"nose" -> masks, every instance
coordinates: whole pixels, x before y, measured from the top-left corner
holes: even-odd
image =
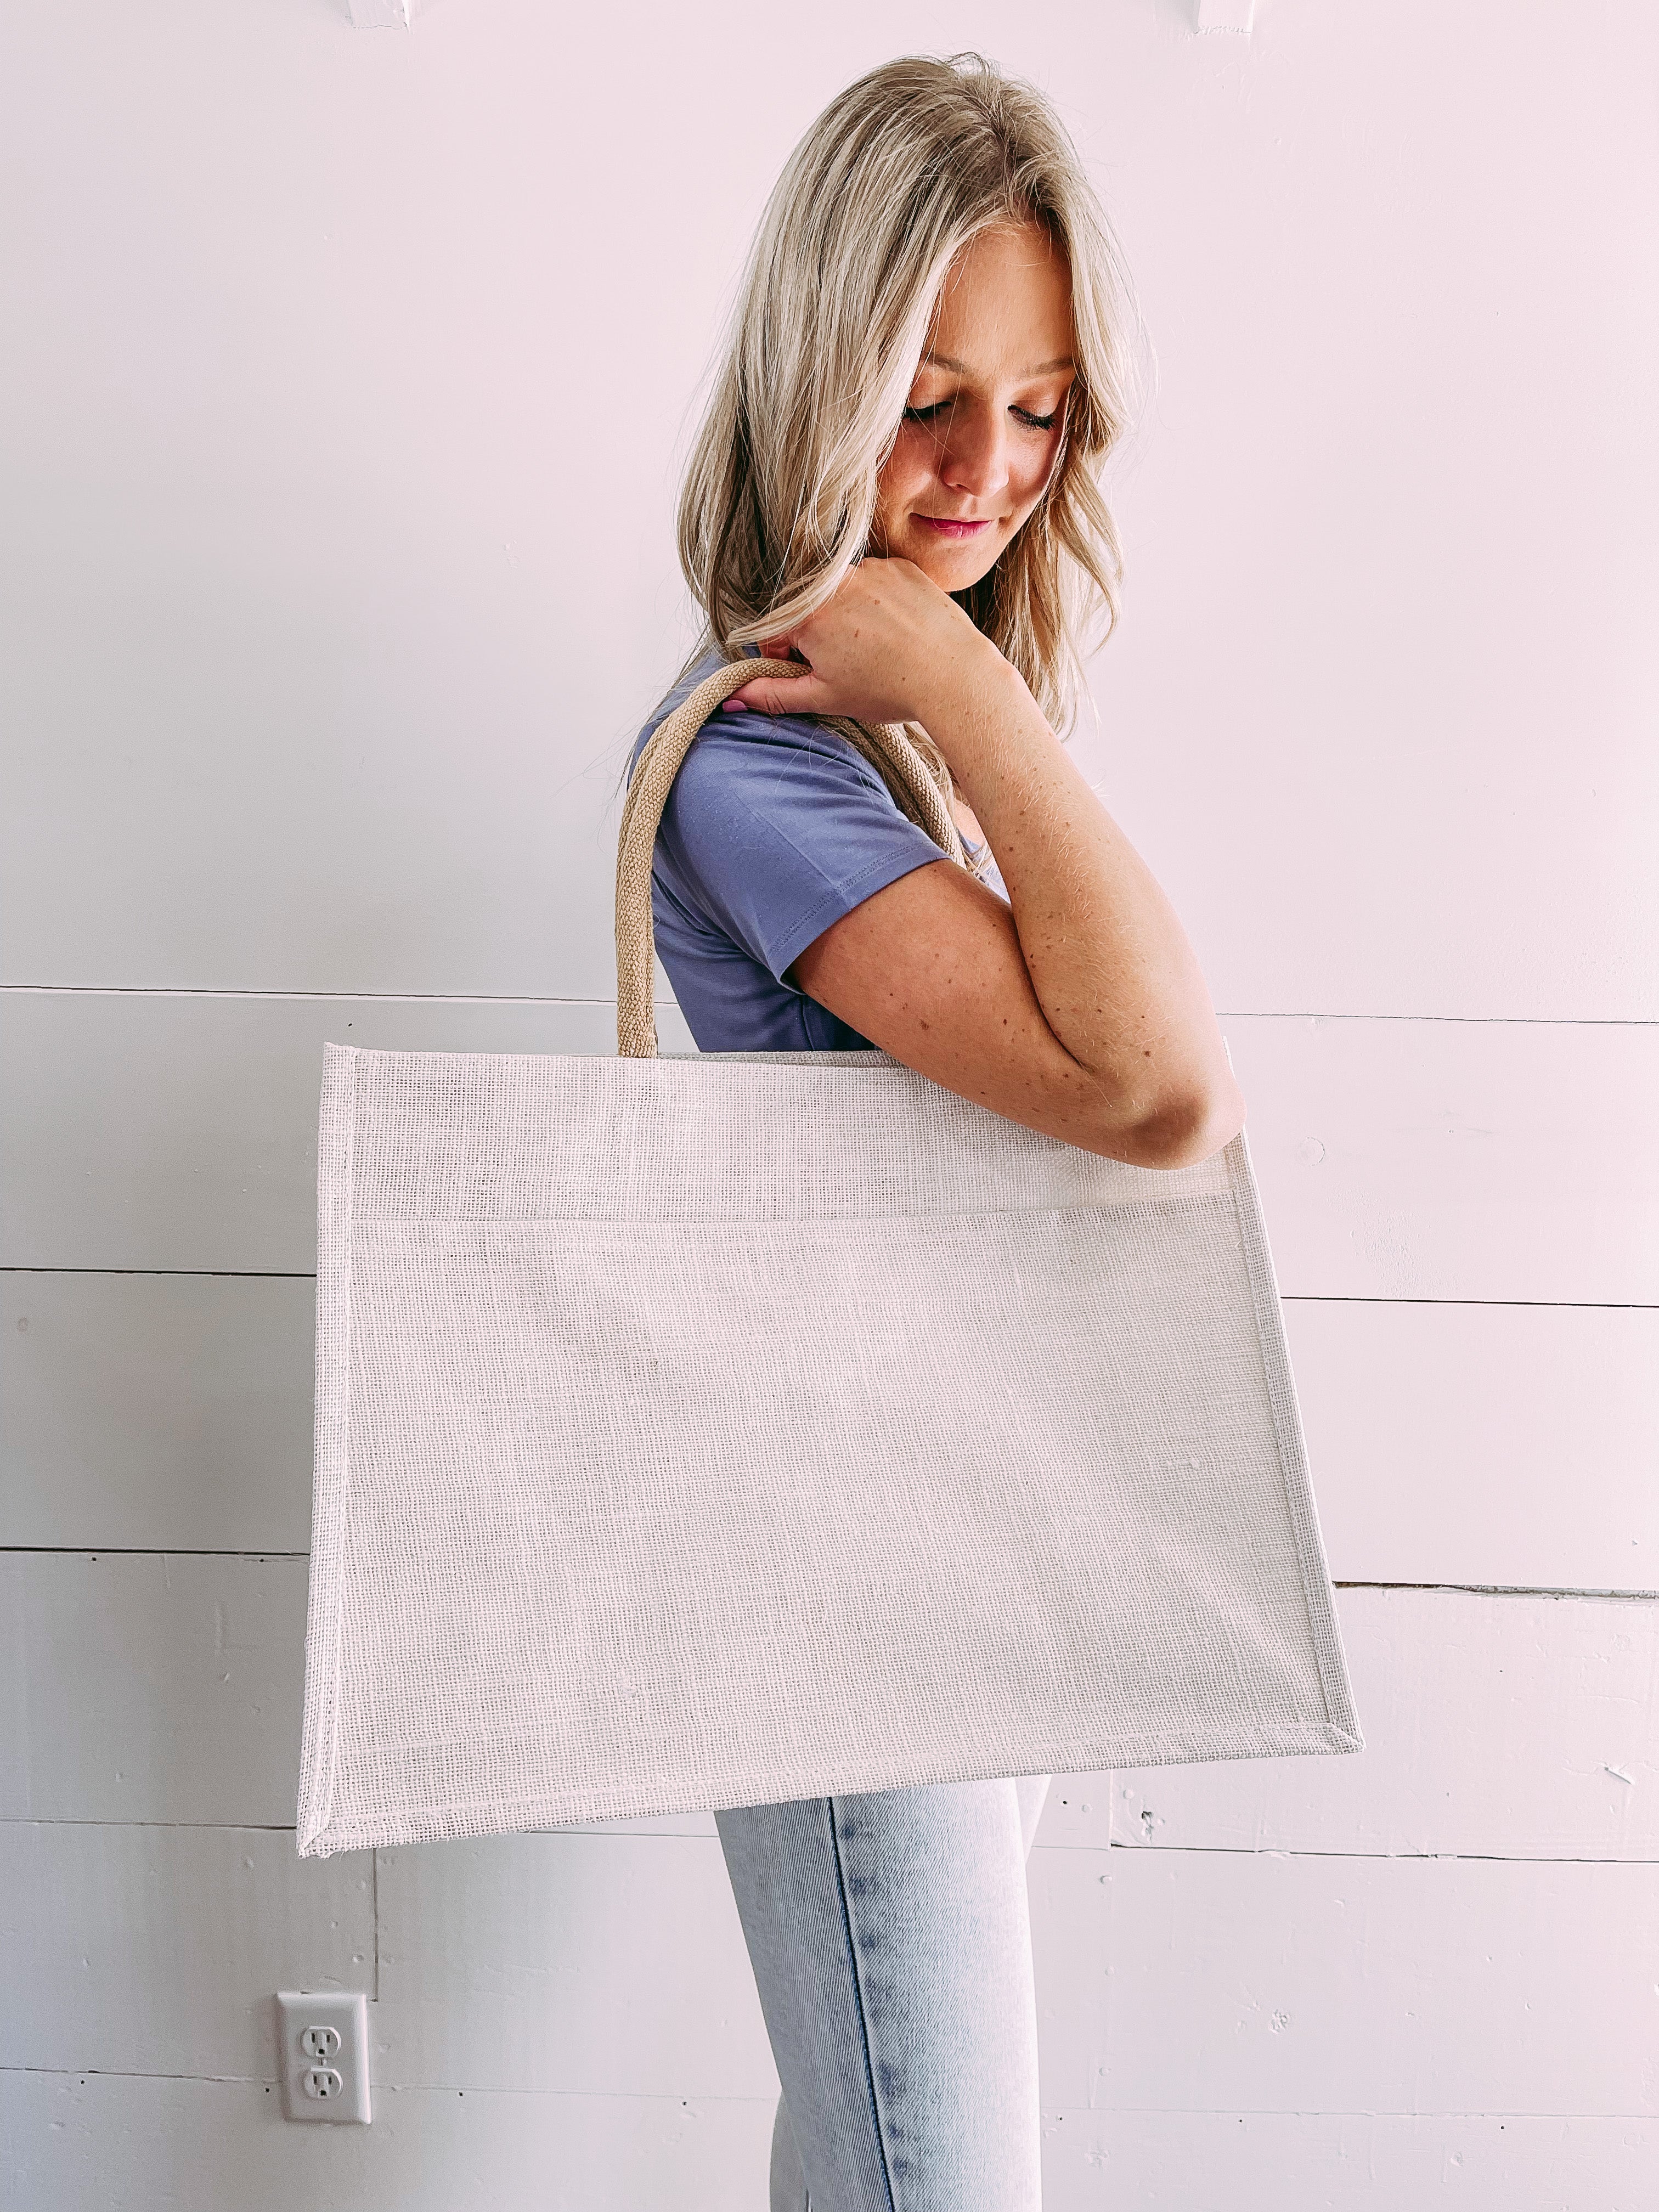
[[[995,496],[1006,488],[1009,479],[1006,417],[1003,410],[977,404],[967,406],[959,405],[954,410],[939,462],[940,478],[948,488],[967,497],[982,499]]]

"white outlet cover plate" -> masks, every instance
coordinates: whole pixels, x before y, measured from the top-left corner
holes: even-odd
[[[371,2118],[366,1996],[360,1992],[278,1992],[276,1997],[285,2115],[292,2120],[330,2124],[368,2124]],[[320,2095],[307,2091],[307,2079],[314,2074],[327,2077],[328,2093]]]

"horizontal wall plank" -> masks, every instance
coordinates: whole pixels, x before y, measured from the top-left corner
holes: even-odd
[[[313,1456],[313,1284],[307,1279],[61,1273],[18,1271],[0,1274],[0,1395],[7,1407],[5,1449],[0,1462],[0,1545],[305,1552],[308,1548]]]
[[[1338,1580],[1613,1589],[1659,1589],[1659,1310],[1286,1299],[1282,1309],[1330,1570]]]
[[[1283,1292],[1330,1296],[1659,1304],[1659,1026],[1314,1019],[1301,1021],[1227,1018],[1222,1024],[1247,1103],[1250,1146]]]
[[[1536,1858],[1659,1859],[1659,1762],[1653,1749],[1659,1704],[1659,1603],[1363,1589],[1339,1592],[1339,1613],[1368,1749],[1355,1757],[1238,1762],[1056,1778],[1042,1818],[1041,1843],[1371,1853],[1419,1852]],[[14,1687],[0,1723],[0,1817],[288,1826],[295,1818],[307,1568],[303,1559],[15,1553],[0,1563],[0,1586],[14,1630]],[[712,1815],[692,1814],[554,1832],[713,1836]]]
[[[1659,1156],[1650,1139],[1659,1110],[1659,1026],[1230,1018],[1224,1024],[1250,1108],[1250,1134],[1282,1291],[1297,1296],[1659,1304]],[[235,998],[204,995],[11,992],[2,1007],[10,1042],[0,1107],[5,1262],[21,1267],[307,1272],[315,1265],[314,1132],[324,1040],[452,1049],[608,1051],[608,1010],[488,1002]]]
[[[375,2066],[386,2080],[405,2085],[679,2096],[775,2096],[777,2079],[719,1839],[550,1832],[398,1848],[378,1853],[380,1973]]]
[[[775,2100],[398,2089],[374,2081],[371,2126],[314,2127],[285,2122],[276,2087],[258,2082],[0,2072],[0,2128],[9,2153],[0,2197],[8,2212],[270,2212],[324,2206],[335,2212],[488,2212],[533,2205],[538,2212],[592,2212],[599,2205],[712,2212],[763,2205]]]
[[[1339,1579],[1620,1589],[1659,1587],[1659,1310],[1291,1300],[1284,1312],[1332,1573]],[[0,1467],[0,1545],[300,1552],[308,1545],[313,1303],[309,1280],[15,1272],[0,1275],[0,1393],[7,1407],[7,1445]]]
[[[1380,1590],[1341,1593],[1341,1619],[1367,1749],[1355,1757],[1238,1762],[1119,1773],[1112,1781],[1110,1839],[1124,1845],[1331,1853],[1432,1853],[1512,1857],[1659,1860],[1659,1602]]]
[[[16,1652],[12,1693],[0,1711],[0,1818],[291,1826],[296,1814],[308,1564],[304,1559],[15,1553],[0,1559],[0,1588]]]
[[[10,2153],[0,2197],[4,2212],[290,2212],[294,2203],[343,2203],[357,2212],[487,2212],[532,2203],[544,2212],[590,2212],[600,2203],[714,2212],[764,2204],[772,2101],[377,2088],[370,2129],[315,2129],[283,2123],[275,2088],[251,2082],[0,2073],[0,2128]],[[1042,2191],[1045,2212],[1100,2212],[1103,2204],[1190,2212],[1219,2203],[1233,2212],[1384,2212],[1445,2204],[1462,2212],[1644,2212],[1659,2146],[1659,2122],[1453,2114],[1434,2116],[1123,2113],[1056,2107],[1044,2097]]]
[[[1048,2212],[1644,2212],[1659,2157],[1659,2121],[1437,2113],[1421,2118],[1364,2112],[1346,2115],[1170,2112],[1120,2113],[1069,2110],[1045,2114],[1043,2203]]]
[[[1111,1896],[1108,2032],[1094,2102],[1112,2109],[1172,2112],[1525,2112],[1624,2118],[1659,2117],[1659,2081],[1651,2058],[1659,2002],[1659,1866],[1410,1858],[1364,1859],[1231,1851],[1112,1850],[1040,1853],[1049,1873],[1070,1867],[1074,1887],[1102,1879]],[[1062,1968],[1079,1981],[1089,1969],[1079,1958]]]
[[[0,1826],[0,1916],[7,1988],[28,1993],[27,2003],[0,2008],[0,2066],[275,2079],[276,2059],[271,1996],[278,1989],[321,1987],[372,1990],[374,1972],[373,1855],[353,1852],[325,1861],[300,1861],[290,1834],[242,1830],[14,1822]]]

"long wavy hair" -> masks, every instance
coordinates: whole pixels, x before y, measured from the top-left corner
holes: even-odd
[[[1147,352],[1130,284],[1109,224],[1067,133],[1043,94],[970,54],[898,58],[867,74],[832,100],[797,146],[772,194],[750,252],[726,349],[684,478],[678,513],[679,560],[714,641],[729,654],[805,619],[830,597],[870,539],[879,471],[892,448],[947,270],[971,239],[994,226],[1030,222],[1045,228],[1070,270],[1075,376],[1066,400],[1061,441],[1042,499],[988,575],[956,597],[1018,672],[1057,730],[1073,719],[1090,633],[1108,634],[1118,617],[1122,550],[1097,477],[1135,416]]]

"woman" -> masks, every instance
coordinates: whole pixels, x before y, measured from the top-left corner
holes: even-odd
[[[855,1049],[872,1044],[955,1091],[1074,1146],[1149,1167],[1195,1163],[1230,1140],[1244,1120],[1203,979],[1173,910],[1055,738],[1077,684],[1079,626],[1094,606],[1115,615],[1116,540],[1094,475],[1127,423],[1128,319],[1104,222],[1061,125],[1042,96],[972,57],[893,62],[834,100],[794,153],[761,225],[726,363],[690,468],[680,513],[681,560],[709,624],[704,645],[640,741],[706,672],[741,652],[800,662],[799,677],[750,682],[693,745],[665,809],[653,872],[656,944],[700,1049]],[[772,2212],[1033,2212],[1040,2196],[1036,2024],[1024,1867],[1048,1780],[1030,1777],[757,1806],[716,1815],[783,2088],[772,2139]],[[874,767],[817,717],[921,724],[973,865],[957,866],[898,807]]]

